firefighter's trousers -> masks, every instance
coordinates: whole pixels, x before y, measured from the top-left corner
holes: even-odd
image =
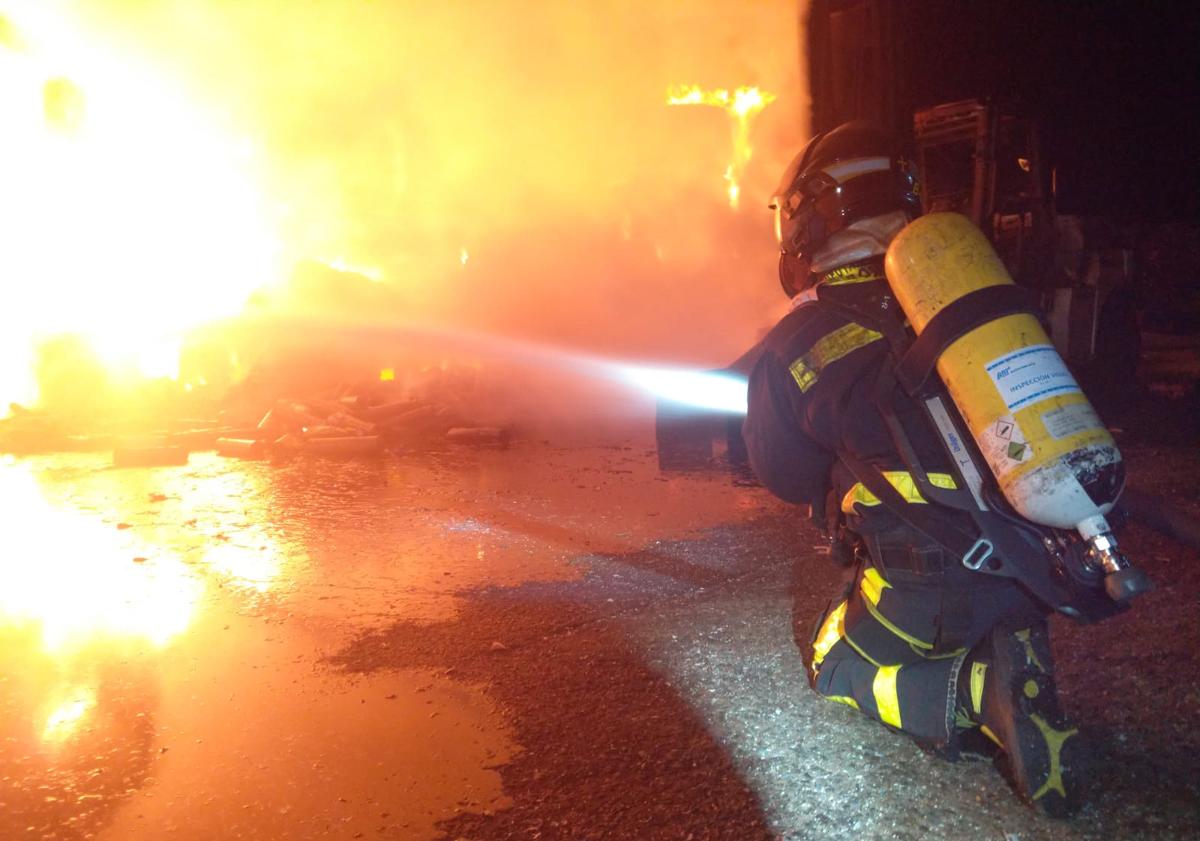
[[[809,677],[817,693],[850,706],[933,747],[951,746],[954,740],[958,674],[969,651],[980,642],[993,626],[1003,620],[1036,618],[1043,612],[1010,580],[973,572],[946,560],[949,556],[918,534],[902,526],[866,539],[869,556],[861,558],[846,589],[832,601],[814,630]]]

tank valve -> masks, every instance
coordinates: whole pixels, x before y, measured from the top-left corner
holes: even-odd
[[[1136,596],[1154,589],[1153,581],[1140,569],[1134,566],[1119,549],[1113,535],[1107,532],[1095,535],[1088,539],[1087,562],[1091,567],[1105,571],[1105,592],[1115,601],[1127,602]]]

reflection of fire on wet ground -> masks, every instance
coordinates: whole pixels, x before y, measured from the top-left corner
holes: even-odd
[[[0,742],[4,744],[0,790],[0,838],[51,837],[78,839],[89,837],[95,826],[105,824],[121,803],[141,789],[151,775],[158,755],[155,716],[159,691],[158,678],[152,668],[100,647],[66,656],[43,651],[34,637],[0,625],[0,671],[5,674],[0,699]]]
[[[160,688],[156,664],[191,626],[213,586],[228,584],[253,592],[264,591],[281,571],[268,534],[245,527],[228,536],[190,542],[170,533],[184,525],[187,510],[206,511],[228,499],[228,510],[244,513],[234,502],[247,493],[245,478],[233,475],[191,488],[177,523],[153,523],[163,509],[179,504],[180,476],[139,476],[107,470],[94,458],[78,455],[74,460],[7,462],[0,464],[0,504],[5,508],[5,551],[0,557],[0,741],[5,745],[0,776],[6,781],[0,838],[16,837],[31,827],[49,837],[82,838],[123,800],[143,786],[158,755],[155,718]]]
[[[404,617],[420,623],[447,621],[461,605],[461,592],[529,580],[572,581],[582,570],[565,561],[591,551],[618,551],[737,507],[745,492],[711,476],[695,480],[715,491],[699,509],[676,480],[660,482],[642,441],[586,451],[563,448],[465,450],[438,456],[274,465],[197,455],[188,466],[114,470],[103,455],[75,454],[5,462],[0,477],[22,519],[8,533],[20,557],[0,564],[0,675],[1,777],[6,778],[0,838],[18,837],[29,825],[73,839],[110,824],[109,838],[135,837],[139,826],[164,829],[181,821],[217,833],[217,819],[263,838],[296,837],[353,826],[356,831],[447,818],[459,807],[501,809],[497,774],[484,768],[514,751],[484,689],[446,675],[402,672],[346,682],[315,663],[355,633]],[[625,516],[631,509],[650,510],[646,519]]]
[[[63,651],[101,636],[128,639],[160,647],[186,628],[202,588],[199,580],[176,555],[162,553],[131,531],[105,524],[103,516],[48,501],[28,465],[15,463],[0,469],[0,504],[6,509],[6,550],[0,558],[0,616],[8,623],[34,629],[48,652]]]

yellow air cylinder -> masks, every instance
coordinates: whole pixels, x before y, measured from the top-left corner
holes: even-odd
[[[1116,445],[1033,314],[1004,315],[973,329],[948,346],[937,362],[937,371],[994,474],[1007,501],[1025,518],[1048,527],[1078,529],[1086,539],[1109,530],[1103,516],[1112,508],[1124,484],[1124,469]],[[901,231],[888,250],[884,268],[898,302],[918,335],[942,308],[972,291],[1013,282],[1002,262],[980,230],[967,218],[953,213],[935,213],[918,218]]]

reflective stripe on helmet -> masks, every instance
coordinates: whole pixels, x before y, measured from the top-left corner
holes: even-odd
[[[832,177],[840,184],[844,183],[860,175],[873,172],[890,170],[892,163],[888,157],[870,157],[839,161],[826,167],[822,171]]]

